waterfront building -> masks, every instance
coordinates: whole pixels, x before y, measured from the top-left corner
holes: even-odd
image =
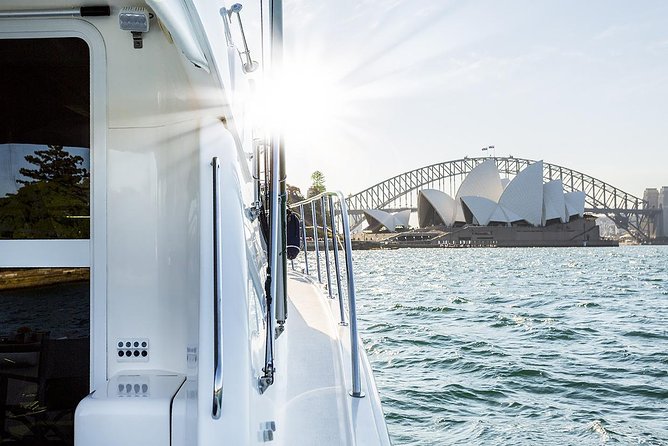
[[[643,194],[643,200],[647,202],[649,208],[658,208],[659,198],[659,190],[656,188],[646,188]]]
[[[460,226],[466,224],[472,224],[481,226],[516,225],[527,225],[535,227],[541,227],[554,223],[566,223],[575,217],[583,217],[586,194],[581,191],[564,192],[562,180],[556,180],[543,184],[543,162],[539,161],[530,165],[520,172],[511,180],[505,182],[501,179],[494,160],[490,159],[476,166],[464,179],[456,194],[454,199],[444,192],[433,189],[426,189],[419,192],[418,199],[418,221],[421,228],[433,226]]]
[[[643,199],[647,204],[647,209],[659,209],[659,190],[656,188],[646,188],[643,194]],[[661,215],[658,216],[650,221],[649,235],[652,238],[660,237]]]
[[[668,186],[663,186],[660,191],[657,198],[658,204],[658,208],[662,210],[662,212],[658,218],[657,237],[668,237]]]

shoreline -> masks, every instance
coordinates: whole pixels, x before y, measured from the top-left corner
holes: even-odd
[[[0,291],[37,287],[64,283],[85,281],[90,279],[90,275],[89,268],[15,268],[11,269],[0,269]]]

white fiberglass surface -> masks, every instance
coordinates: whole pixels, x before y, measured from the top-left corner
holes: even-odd
[[[191,247],[197,246],[198,235],[197,192],[198,188],[196,154],[198,140],[191,130],[191,123],[162,127],[114,129],[109,132],[108,179],[108,252],[108,317],[109,373],[113,374],[127,368],[169,370],[180,373],[187,373],[186,352],[190,344],[188,331],[195,322],[196,312],[192,308],[198,287],[199,274],[192,268],[197,266],[197,251]],[[151,346],[149,360],[144,363],[121,363],[115,356],[114,345],[123,338],[149,338]]]
[[[352,385],[350,369],[349,326],[339,325],[339,308],[337,299],[329,299],[317,284],[302,275],[291,273],[288,285],[290,304],[287,331],[278,339],[287,355],[282,358],[275,390],[278,395],[284,395],[285,401],[279,401],[280,413],[276,424],[282,428],[276,432],[277,444],[286,445],[304,444],[333,445],[389,444],[384,419],[378,416],[382,411],[370,370],[366,365],[365,354],[361,351],[362,375],[362,391],[367,395],[363,398],[353,398],[349,394]]]

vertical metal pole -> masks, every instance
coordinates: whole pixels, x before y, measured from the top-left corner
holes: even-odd
[[[307,275],[309,275],[308,257],[307,253],[308,253],[307,245],[306,232],[306,228],[305,215],[303,205],[300,205],[300,211],[302,231],[302,236],[304,251],[305,273]]]
[[[279,210],[280,202],[280,172],[282,141],[281,135],[271,135],[271,171],[270,204],[269,208],[270,214],[270,229],[268,283],[265,284],[266,289],[268,309],[266,317],[266,332],[265,363],[263,369],[263,375],[259,380],[259,390],[262,394],[274,381],[275,368],[274,363],[274,319],[276,315],[276,304],[279,288],[277,283],[282,274],[279,270],[279,240],[281,240],[281,214]],[[272,75],[276,78],[281,65],[282,55],[282,0],[269,0],[271,15],[271,46]]]
[[[278,265],[279,261],[278,256],[280,235],[279,190],[279,167],[278,154],[279,146],[277,141],[272,142],[271,164],[270,211],[269,274],[269,284],[267,296],[268,302],[265,360],[264,375],[261,379],[260,384],[261,394],[269,385],[273,384],[274,369],[274,324],[276,313],[277,293],[279,289],[278,285],[279,277]]]
[[[329,195],[329,207],[332,235],[333,233],[334,259],[336,275],[338,298],[339,299],[340,315],[341,320],[339,324],[343,326],[347,325],[345,318],[345,312],[341,282],[341,274],[339,258],[338,243],[338,238],[335,215],[333,203],[333,196]]]
[[[318,235],[317,222],[317,217],[315,205],[315,201],[311,201],[312,218],[313,230],[314,244],[316,256],[317,272],[319,282],[322,283],[321,270],[320,264],[319,249]]]
[[[260,158],[260,146],[261,142],[258,140],[253,140],[253,152],[252,167],[253,177],[254,199],[255,204],[260,201]]]
[[[272,269],[272,273],[276,279],[277,290],[275,296],[275,316],[280,326],[284,323],[287,317],[287,287],[286,224],[286,175],[284,141],[282,133],[277,131],[272,136],[272,149],[277,160],[271,160],[275,169],[272,173],[272,181],[277,189],[278,199],[277,208],[272,208],[272,212],[278,213],[277,243],[278,257],[276,269]],[[270,0],[270,5],[272,17],[271,26],[271,40],[272,44],[271,55],[271,73],[275,81],[282,75],[283,56],[283,17],[282,0]],[[279,179],[274,181],[274,175]]]
[[[269,146],[265,145],[263,153],[264,155],[264,176],[265,194],[268,198],[268,192],[270,188],[271,181],[270,176],[270,167],[271,163],[270,159],[271,151],[271,146],[269,143]],[[271,204],[267,202],[264,203],[267,207]]]
[[[213,338],[214,348],[214,371],[213,394],[212,417],[215,419],[219,419],[222,413],[223,379],[222,359],[223,355],[222,302],[222,235],[221,198],[220,162],[218,157],[214,157],[212,161],[213,171],[213,204],[212,208],[213,214],[213,286],[214,290],[213,297],[213,316],[214,334]]]
[[[327,216],[325,206],[325,196],[322,196],[320,202],[321,200],[321,212],[323,220],[324,242],[325,249],[324,256],[325,254],[325,259],[327,278],[327,286],[329,297],[333,298],[331,287],[331,275],[330,271],[329,248],[329,240],[327,222]]]
[[[348,294],[350,328],[352,381],[353,388],[349,395],[359,398],[364,397],[364,393],[361,390],[360,366],[359,361],[359,342],[357,325],[356,310],[355,284],[353,272],[352,255],[352,246],[350,236],[350,231],[348,211],[343,195],[339,193],[339,198],[345,245]]]

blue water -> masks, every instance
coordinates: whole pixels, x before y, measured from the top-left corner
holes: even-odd
[[[453,444],[510,445],[668,445],[668,247],[623,247],[615,248],[455,249],[407,249],[388,251],[356,251],[354,255],[357,280],[360,329],[375,374],[392,439],[399,445],[449,445]]]

